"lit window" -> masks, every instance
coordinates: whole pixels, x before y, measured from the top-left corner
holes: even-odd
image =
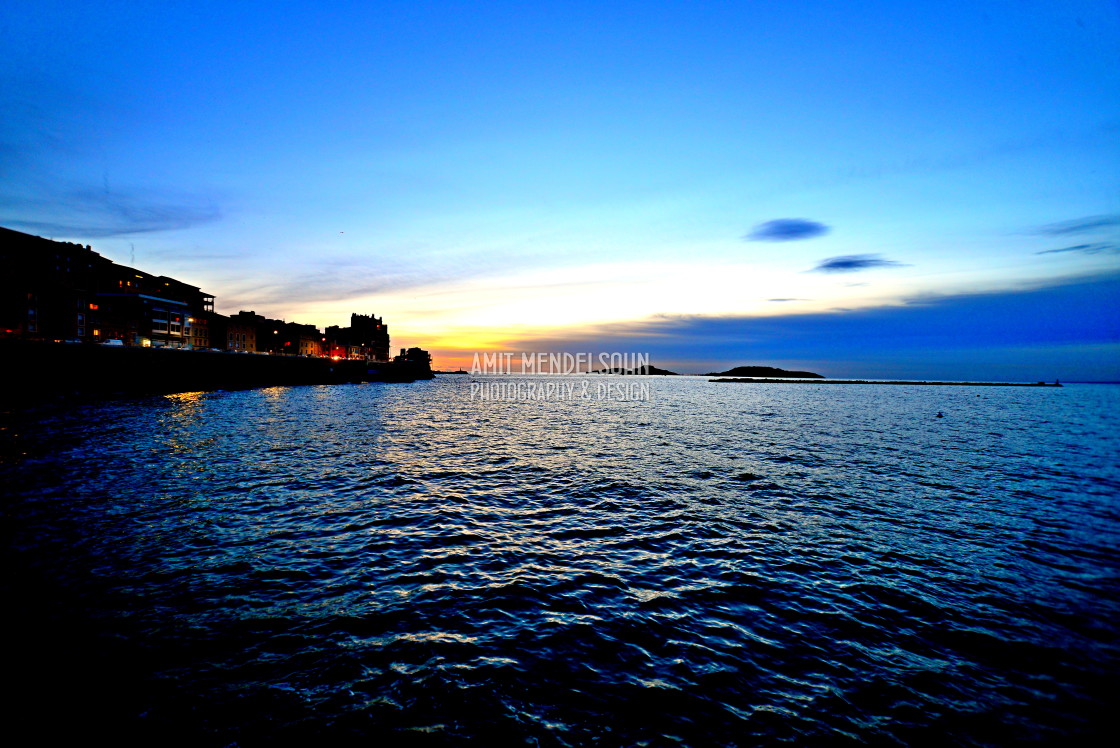
[[[95,303],[90,303],[89,305],[89,309],[92,310],[97,310],[99,309],[99,305]]]

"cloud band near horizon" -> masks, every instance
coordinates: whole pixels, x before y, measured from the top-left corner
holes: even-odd
[[[950,296],[927,296],[908,299],[901,304],[840,311],[771,316],[670,316],[602,326],[582,335],[556,335],[503,341],[507,350],[630,350],[650,353],[655,366],[671,361],[721,361],[730,364],[769,364],[792,361],[833,363],[832,376],[891,377],[913,374],[925,378],[973,379],[978,376],[1016,378],[1076,377],[1120,380],[1120,285],[1120,273],[1103,276],[1068,279],[1048,287]],[[1078,367],[1085,350],[1095,351],[1091,371]]]

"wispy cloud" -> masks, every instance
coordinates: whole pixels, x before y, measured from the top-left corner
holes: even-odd
[[[81,187],[62,191],[46,190],[32,196],[0,195],[0,223],[10,227],[44,235],[80,238],[98,238],[181,229],[217,221],[223,217],[223,211],[214,196],[183,193],[156,187],[142,188],[91,188]],[[32,220],[22,216],[36,216]]]
[[[915,174],[932,174],[960,170],[1053,149],[1090,146],[1100,143],[1112,144],[1120,130],[1120,120],[1105,119],[1078,130],[1055,128],[1035,131],[1020,138],[993,140],[974,148],[956,151],[930,152],[916,151],[906,159],[887,161],[864,161],[846,166],[837,172],[833,180],[825,183],[829,186],[839,185],[855,180],[878,179]]]
[[[804,301],[808,301],[811,299],[797,298],[771,298],[766,301],[773,302],[785,302]]]
[[[1102,229],[1120,227],[1120,215],[1101,215],[1085,217],[1046,225],[1038,228],[1035,233],[1052,236],[1064,236],[1095,232]]]
[[[879,268],[894,267],[907,267],[908,265],[896,261],[884,259],[879,254],[859,254],[831,257],[820,261],[817,266],[807,272],[840,273],[847,273]]]
[[[310,272],[305,269],[297,274],[299,278],[292,278],[290,273],[283,272],[242,284],[233,284],[218,298],[224,308],[241,307],[259,307],[270,310],[284,310],[286,314],[298,313],[300,307],[308,304],[327,301],[339,302],[435,284],[446,278],[435,272],[429,273],[411,268],[377,266],[372,260],[368,266],[351,265],[347,267],[333,264],[327,258],[320,269]]]
[[[176,248],[168,248],[166,249],[149,249],[145,250],[145,256],[159,258],[175,258],[188,263],[210,263],[216,260],[228,261],[244,259],[245,254],[234,252],[194,252],[184,253],[182,249]]]
[[[218,221],[224,216],[223,200],[204,190],[181,190],[167,184],[111,184],[106,170],[99,181],[93,176],[75,179],[61,176],[75,173],[75,165],[84,165],[80,173],[89,174],[95,161],[104,161],[105,133],[89,125],[106,115],[106,105],[88,91],[56,81],[15,77],[1,80],[0,105],[6,116],[0,119],[0,225],[47,236],[83,240],[183,229]]]
[[[429,298],[461,294],[455,285],[465,280],[499,274],[507,268],[501,258],[479,253],[439,259],[428,256],[405,258],[372,254],[363,256],[319,256],[311,267],[299,259],[294,264],[278,263],[269,273],[257,273],[248,281],[234,281],[219,295],[219,301],[228,306],[257,306],[268,309],[283,309],[297,314],[302,306],[324,302],[339,302],[408,290]],[[539,290],[572,286],[598,285],[609,288],[614,280],[596,280],[566,281],[533,284],[532,288]],[[445,313],[446,309],[441,302],[436,313]]]
[[[1039,255],[1061,253],[1076,253],[1091,254],[1114,253],[1120,252],[1120,244],[1102,242],[1100,243],[1093,243],[1081,244],[1062,248],[1039,251],[1035,253]]]
[[[830,230],[829,226],[815,221],[799,218],[787,218],[785,219],[776,219],[756,225],[744,238],[749,241],[763,241],[776,242],[811,239],[827,234]]]

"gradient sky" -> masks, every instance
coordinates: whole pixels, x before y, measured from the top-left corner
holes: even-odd
[[[221,313],[243,309],[322,326],[348,323],[350,311],[385,316],[395,344],[427,346],[441,368],[469,362],[474,350],[649,351],[655,364],[687,373],[746,363],[810,368],[835,376],[1120,380],[1120,5],[1114,2],[608,2],[9,2],[0,11],[0,226],[87,244],[113,260],[193,283],[216,295]]]

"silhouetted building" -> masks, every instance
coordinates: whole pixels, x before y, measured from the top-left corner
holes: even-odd
[[[251,311],[241,311],[229,317],[229,338],[227,344],[227,350],[242,350],[232,346],[240,342],[246,343],[244,350],[252,350],[256,352],[273,353],[282,353],[284,348],[280,332],[285,324],[282,320],[270,319]],[[254,344],[251,349],[247,345],[249,338],[253,338]],[[244,335],[244,341],[238,339]]]
[[[102,337],[97,318],[99,309],[94,297],[100,269],[113,264],[87,246],[49,240],[0,227],[0,331],[2,336],[49,340],[73,340],[94,341]]]
[[[322,355],[325,339],[322,333],[315,326],[307,324],[288,323],[281,329],[283,352],[294,355],[317,356]]]
[[[314,326],[268,318],[249,310],[228,317],[214,312],[214,296],[182,281],[117,264],[82,245],[45,239],[0,227],[0,336],[42,340],[96,342],[117,341],[126,346],[223,349],[228,351],[363,359],[378,362],[390,361],[390,337],[382,318],[352,313],[349,327],[328,326],[325,334]],[[410,349],[404,356],[430,356],[419,349]]]
[[[268,318],[251,311],[240,311],[227,319],[227,350],[254,350],[274,354],[314,356],[325,355],[325,341],[323,333],[314,325],[297,323]]]
[[[210,320],[207,313],[195,313],[188,320],[191,347],[197,350],[214,348],[211,342],[210,335]]]
[[[31,339],[97,342],[116,339],[128,345],[186,347],[193,346],[192,322],[194,315],[213,311],[214,297],[173,278],[157,276],[114,263],[95,252],[88,246],[50,240],[0,228],[0,258],[4,271],[0,287],[0,334]]]
[[[238,352],[257,352],[257,329],[255,325],[240,322],[227,318],[226,331],[224,338],[226,350]]]
[[[351,314],[351,320],[350,333],[353,344],[365,349],[366,358],[376,361],[388,361],[390,354],[390,340],[387,326],[381,318],[370,315]]]
[[[204,318],[209,328],[210,347],[235,352],[256,352],[256,324],[246,323],[237,319],[215,313],[205,314]]]
[[[371,315],[351,314],[351,327],[343,328],[336,326],[327,327],[325,332],[326,354],[342,358],[356,358],[384,362],[389,361],[390,340],[387,326],[382,319]]]
[[[431,360],[431,355],[426,350],[416,347],[406,349],[402,347],[400,355],[394,358],[394,361],[411,363],[425,366],[430,368]]]
[[[111,263],[99,269],[96,298],[103,339],[120,339],[127,345],[182,348],[192,346],[194,336],[192,326],[195,317],[213,312],[214,296],[202,292],[199,288],[165,276],[155,276],[133,268]]]

